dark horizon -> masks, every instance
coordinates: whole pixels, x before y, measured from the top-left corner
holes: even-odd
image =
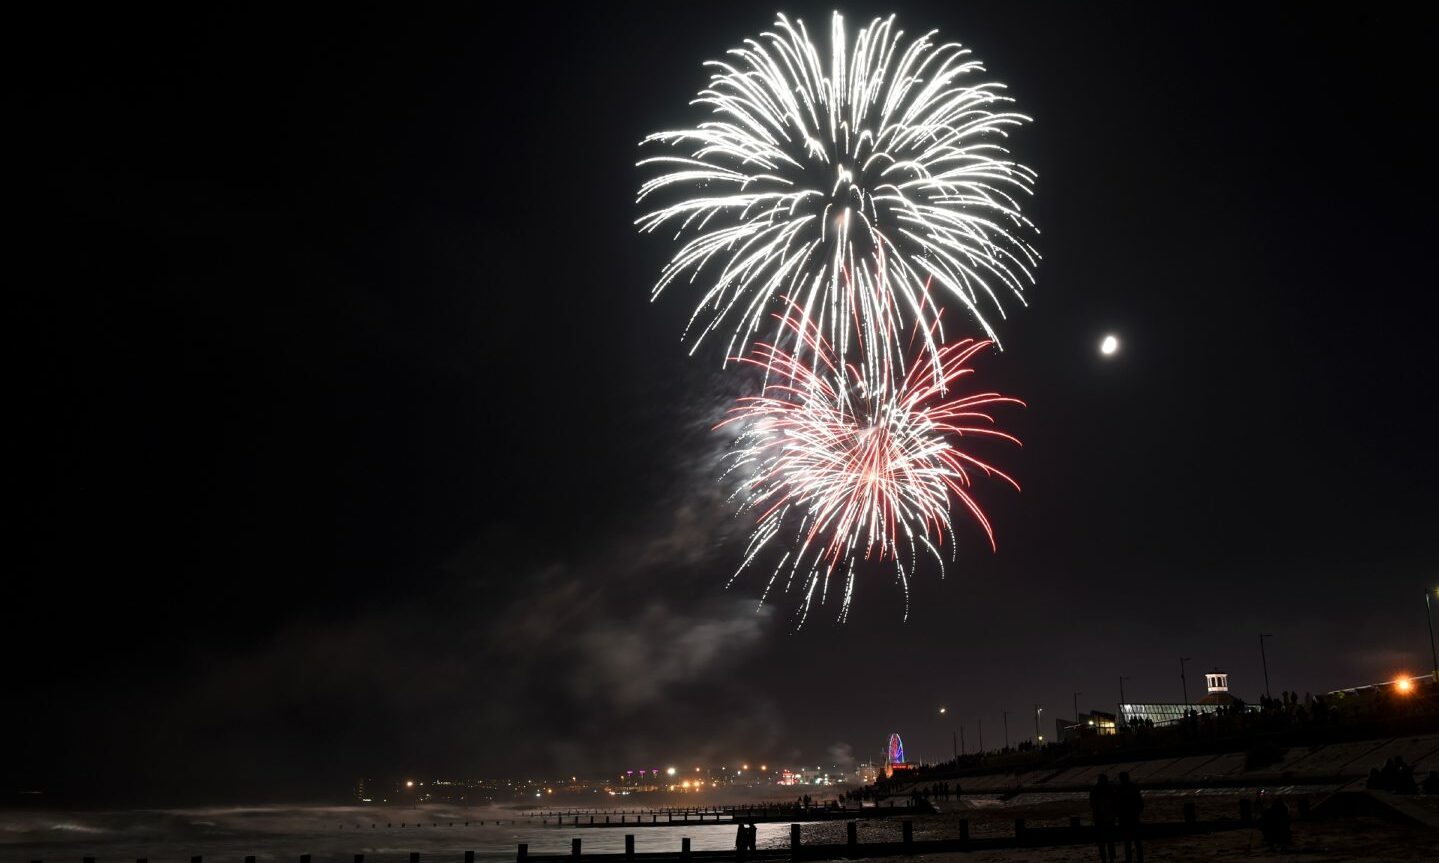
[[[29,788],[77,805],[333,799],[359,775],[603,775],[632,764],[686,760],[863,761],[897,730],[919,757],[948,755],[954,723],[938,720],[941,705],[994,747],[1007,708],[1012,741],[1078,707],[1112,710],[1122,674],[1128,700],[1179,701],[1179,657],[1187,656],[1191,694],[1213,666],[1249,701],[1263,693],[1258,634],[1265,631],[1272,691],[1320,692],[1430,670],[1421,591],[1439,585],[1439,466],[1428,404],[1439,387],[1433,330],[1435,76],[1427,65],[1435,24],[1396,5],[1353,10],[979,2],[841,6],[853,24],[893,10],[903,28],[965,42],[1035,120],[1011,139],[1017,157],[1037,169],[1038,283],[1000,325],[1006,348],[976,362],[985,384],[1029,403],[1006,417],[1025,446],[993,451],[1024,489],[980,488],[999,546],[958,518],[958,561],[914,579],[909,615],[887,569],[863,580],[847,625],[832,602],[792,633],[793,596],[779,595],[756,614],[761,575],[733,575],[744,530],[718,484],[716,421],[739,388],[713,344],[691,356],[680,335],[695,297],[678,289],[648,302],[670,246],[633,228],[641,137],[684,122],[708,60],[770,25],[777,10],[819,21],[834,4],[703,3],[508,12],[108,11],[76,16],[30,9],[18,25],[21,117],[18,356],[21,556],[0,619],[9,667],[3,800]],[[1124,349],[1106,362],[1096,347],[1112,331]]]

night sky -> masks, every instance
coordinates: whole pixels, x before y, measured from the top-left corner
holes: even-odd
[[[931,567],[914,584],[909,619],[887,566],[862,579],[848,625],[833,603],[793,634],[790,596],[757,613],[758,572],[725,589],[744,531],[717,484],[722,439],[708,430],[745,381],[720,369],[720,344],[689,357],[680,336],[694,293],[648,294],[673,245],[635,232],[638,140],[687,121],[705,60],[767,27],[781,8],[816,25],[830,5],[692,3],[517,6],[506,12],[223,10],[56,12],[12,21],[12,187],[19,189],[8,282],[15,545],[0,610],[5,676],[3,793],[43,788],[52,800],[126,803],[340,798],[358,775],[533,776],[748,759],[817,764],[872,757],[894,729],[920,757],[947,757],[952,727],[937,720],[940,704],[995,747],[1006,708],[1014,743],[1072,706],[1113,710],[1121,674],[1130,700],[1180,701],[1179,656],[1191,657],[1190,693],[1216,665],[1251,700],[1263,690],[1257,634],[1267,631],[1273,690],[1323,691],[1427,670],[1422,588],[1439,583],[1439,452],[1430,420],[1435,393],[1435,27],[1398,4],[1326,12],[1295,6],[963,2],[843,7],[853,24],[892,10],[908,34],[933,28],[970,46],[1037,121],[1012,139],[1018,156],[1038,170],[1039,283],[1000,327],[1007,349],[977,364],[988,384],[1030,404],[1008,418],[1025,448],[991,452],[1024,488],[981,487],[1000,550],[959,519],[959,559],[942,582]],[[1096,352],[1107,331],[1124,341],[1110,362]]]

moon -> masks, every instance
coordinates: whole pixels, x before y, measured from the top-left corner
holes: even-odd
[[[1108,356],[1114,355],[1119,350],[1119,341],[1115,335],[1108,334],[1104,336],[1100,345],[1100,351],[1103,355]]]

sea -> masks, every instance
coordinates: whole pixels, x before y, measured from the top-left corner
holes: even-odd
[[[132,863],[143,858],[151,863],[189,863],[197,856],[205,863],[244,863],[245,856],[254,856],[257,863],[299,863],[300,855],[309,854],[313,863],[352,863],[355,854],[364,854],[365,863],[408,863],[410,853],[419,853],[421,863],[461,863],[466,851],[474,851],[477,860],[514,861],[519,843],[526,843],[530,855],[569,854],[573,837],[581,840],[583,853],[623,853],[625,834],[634,834],[636,852],[677,851],[687,836],[694,851],[733,849],[736,829],[732,823],[612,828],[590,828],[544,824],[513,809],[434,805],[396,807],[378,806],[306,806],[276,805],[94,811],[0,810],[0,863],[81,863],[87,856],[99,863]],[[788,823],[761,823],[757,825],[759,847],[788,847]]]

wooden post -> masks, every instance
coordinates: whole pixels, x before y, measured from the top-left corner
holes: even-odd
[[[475,852],[472,850],[467,850],[464,857],[465,863],[474,863],[475,859]]]
[[[857,821],[849,820],[846,825],[847,841],[847,853],[849,857],[853,858],[857,856],[857,848],[858,844],[857,837]]]
[[[1021,818],[1015,818],[1015,836],[1017,841],[1023,842],[1025,837],[1025,819]]]
[[[358,853],[353,855],[353,863],[364,863],[364,854]]]
[[[302,854],[299,859],[301,863],[311,863],[311,855],[307,854]],[[200,863],[200,861],[196,858],[192,858],[192,863]],[[416,863],[415,859],[412,859],[411,863]]]
[[[1239,802],[1240,806],[1240,822],[1246,825],[1251,823],[1253,819],[1252,801],[1248,798],[1241,798]]]
[[[1196,821],[1196,809],[1194,801],[1185,801],[1183,805],[1183,814],[1184,822],[1189,825],[1193,825]]]
[[[256,863],[256,857],[252,855],[249,855],[244,858],[244,863]]]
[[[528,843],[519,843],[517,853],[517,863],[526,863],[528,848]]]
[[[793,822],[790,826],[790,840],[791,860],[798,860],[800,856],[801,840],[801,825]]]
[[[572,838],[571,849],[571,856],[577,859],[581,856],[581,838],[576,837]]]
[[[625,834],[625,852],[626,858],[633,859],[634,855],[635,837],[633,834]]]
[[[902,840],[905,854],[909,855],[913,854],[913,824],[911,819],[904,819],[902,822]]]
[[[681,859],[686,860],[690,860],[691,846],[691,841],[689,837],[683,837],[682,840],[681,855]]]
[[[969,821],[967,818],[962,818],[959,822],[960,839],[965,842],[970,838]]]
[[[419,863],[420,856],[418,852],[410,852],[409,857],[409,863]],[[308,856],[302,860],[302,863],[309,863]]]

